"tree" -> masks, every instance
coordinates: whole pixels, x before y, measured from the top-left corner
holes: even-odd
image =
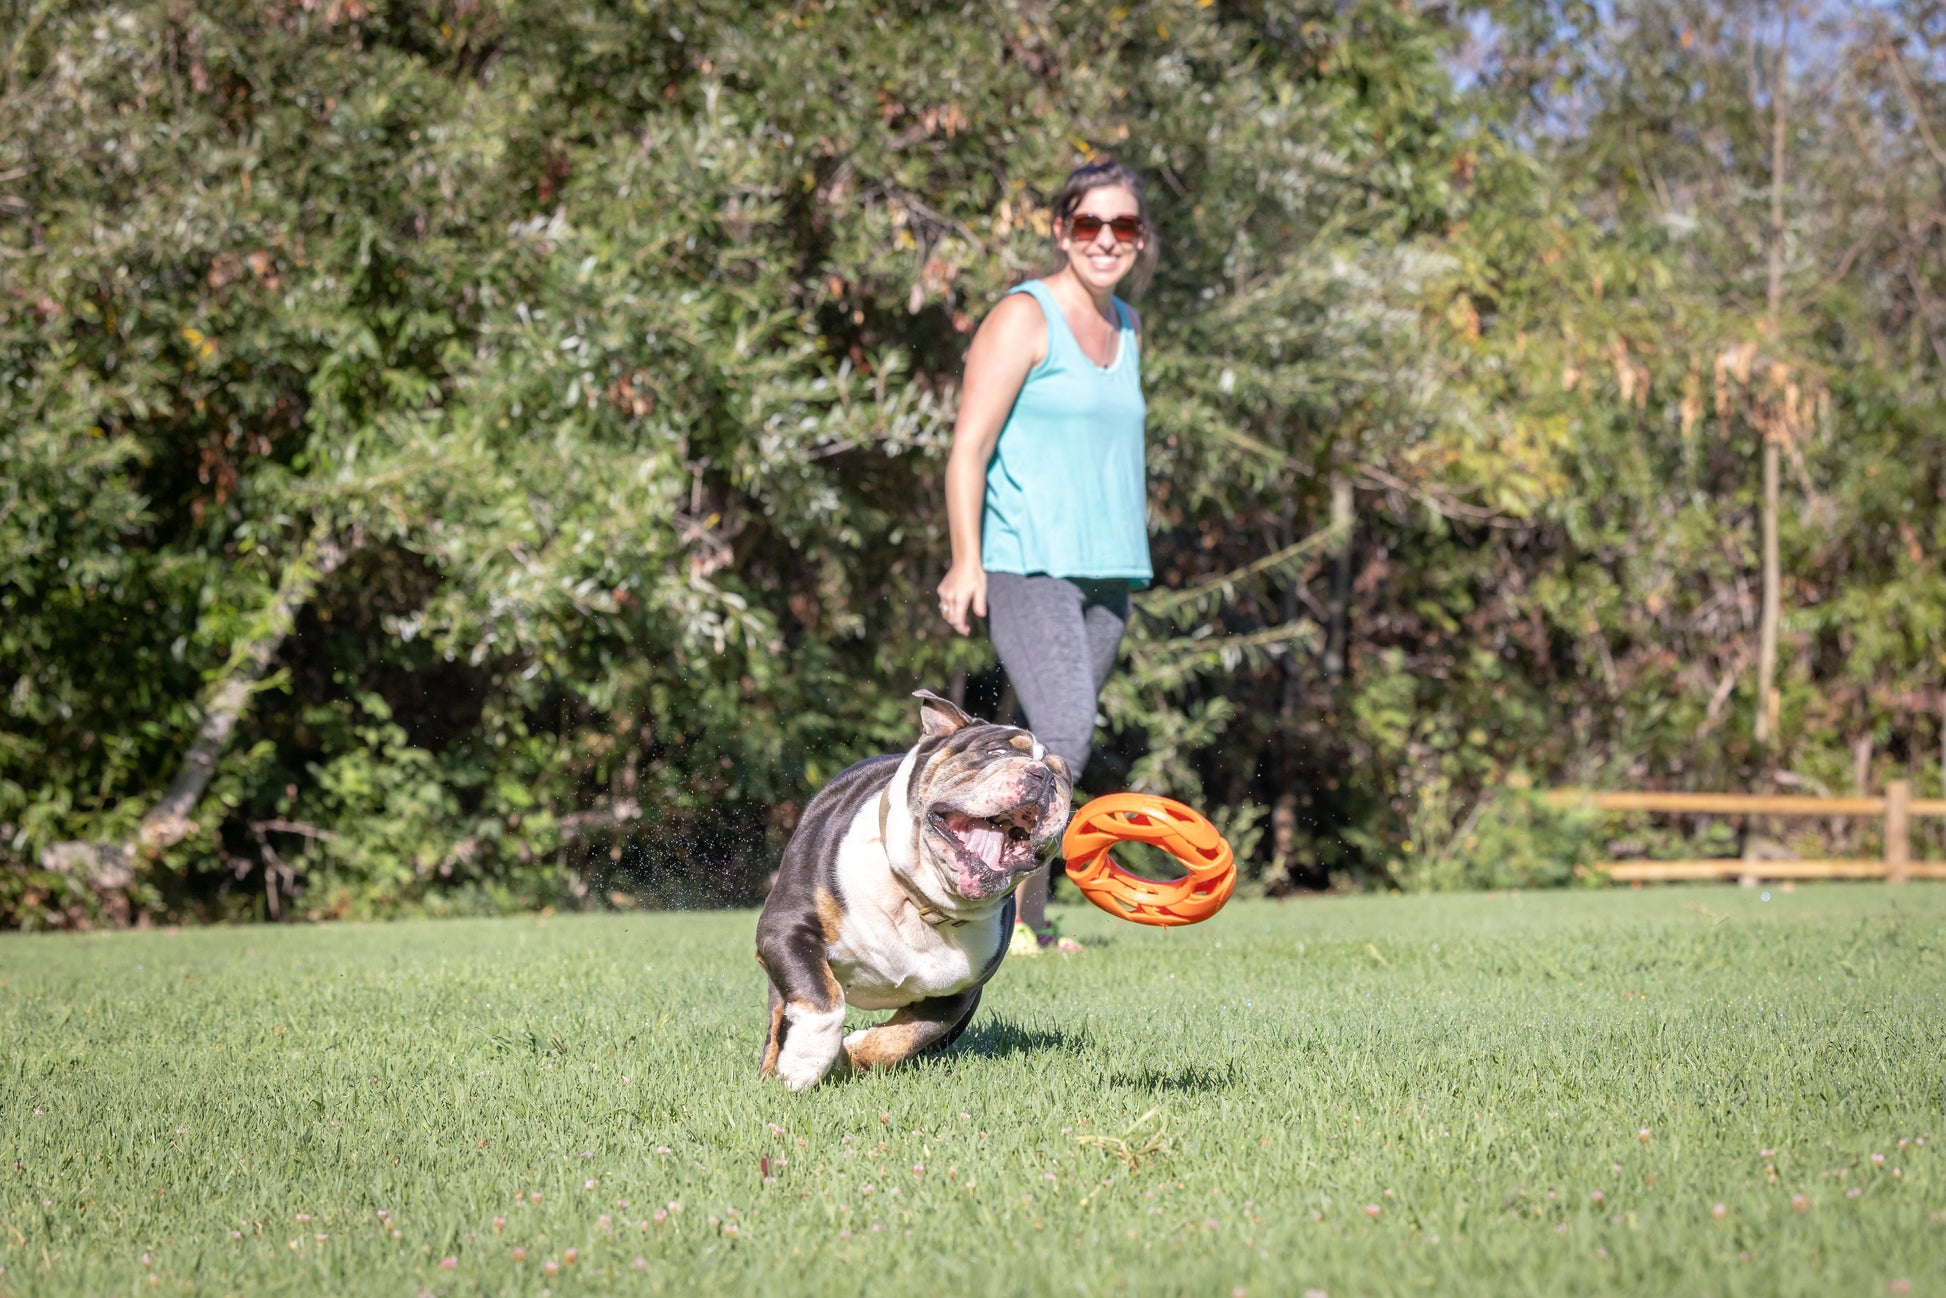
[[[1223,821],[1261,886],[1558,882],[1574,852],[1501,852],[1519,834],[1547,834],[1511,785],[1608,778],[1724,787],[1753,769],[1761,490],[1734,438],[1771,427],[1801,506],[1778,512],[1778,780],[1830,786],[1939,752],[1939,500],[1941,69],[1920,7],[1807,16],[1789,119],[1788,240],[1771,238],[1774,128],[1743,70],[1774,9],[1644,0],[1615,12],[1524,0],[1460,16],[1387,4],[1095,3],[987,11],[812,0],[756,15],[745,6],[275,0],[255,6],[12,7],[0,94],[0,918],[27,926],[142,916],[316,916],[752,898],[805,797],[847,761],[909,741],[908,689],[952,682],[992,707],[1000,686],[985,644],[949,636],[922,597],[946,562],[938,482],[965,341],[987,305],[1046,258],[1046,199],[1074,161],[1110,150],[1150,176],[1166,259],[1144,308],[1158,586],[1142,594],[1095,781],[1191,796]],[[1449,75],[1470,32],[1491,44],[1466,87]]]

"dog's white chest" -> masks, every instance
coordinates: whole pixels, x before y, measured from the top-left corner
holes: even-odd
[[[837,939],[827,945],[827,958],[849,1004],[860,1009],[892,1009],[932,997],[957,993],[975,984],[1000,945],[1000,912],[958,925],[925,923],[886,864],[874,817],[862,817],[847,837],[838,857],[838,881],[845,900],[845,912]]]

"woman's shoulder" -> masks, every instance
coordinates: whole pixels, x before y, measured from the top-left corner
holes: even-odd
[[[1029,280],[1021,283],[1006,292],[995,305],[989,315],[989,319],[1003,314],[1042,317],[1049,301],[1048,291],[1041,281]]]
[[[1041,305],[1032,293],[1015,290],[1003,297],[989,313],[980,328],[976,341],[1001,345],[1009,349],[1023,348],[1037,359],[1045,352],[1048,334],[1048,323]]]
[[[1045,320],[1049,312],[1060,310],[1058,301],[1044,280],[1030,279],[1021,282],[1006,292],[990,313],[990,318],[1006,312],[1009,316]]]

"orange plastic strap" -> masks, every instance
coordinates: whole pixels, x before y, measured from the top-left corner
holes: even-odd
[[[1117,917],[1152,926],[1173,926],[1197,923],[1215,914],[1229,899],[1237,878],[1231,849],[1208,819],[1181,803],[1154,795],[1122,793],[1095,798],[1075,813],[1062,839],[1068,876],[1095,905]],[[1149,843],[1171,854],[1191,873],[1181,880],[1155,881],[1129,874],[1112,859],[1108,848],[1121,841]]]

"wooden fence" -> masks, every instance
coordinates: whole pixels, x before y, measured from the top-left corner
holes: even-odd
[[[1891,884],[1916,879],[1946,879],[1946,862],[1916,862],[1911,859],[1911,821],[1919,817],[1946,817],[1946,799],[1914,799],[1909,781],[1890,781],[1883,796],[1839,797],[1558,790],[1545,794],[1545,802],[1556,807],[1679,814],[1829,817],[1876,817],[1885,820],[1883,859],[1761,860],[1735,858],[1605,862],[1591,868],[1620,883],[1727,878],[1786,879],[1882,879]]]

